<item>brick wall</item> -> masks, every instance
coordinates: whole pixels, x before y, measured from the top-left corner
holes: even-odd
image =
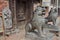
[[[3,3],[0,3],[0,13],[2,11],[4,7],[8,6],[8,1],[4,1]]]
[[[8,1],[4,1],[2,4],[0,1],[0,15],[2,15],[3,8],[7,6],[8,6]]]

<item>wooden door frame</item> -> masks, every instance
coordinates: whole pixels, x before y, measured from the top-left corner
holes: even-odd
[[[16,14],[16,0],[9,0],[9,7],[12,13],[12,22],[13,26],[12,24],[13,28],[16,27],[17,27],[17,23]]]

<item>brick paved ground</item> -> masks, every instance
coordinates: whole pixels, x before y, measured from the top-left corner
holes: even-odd
[[[25,26],[24,28],[25,25],[18,26],[20,27],[20,32],[18,33],[13,34],[8,37],[6,37],[6,40],[24,40],[25,36],[25,28],[24,30]]]
[[[8,37],[6,37],[6,40],[23,40],[24,38],[24,31],[20,31],[22,32],[11,35]]]
[[[20,32],[18,33],[13,34],[8,37],[6,37],[6,40],[25,40],[25,26],[24,28],[25,25],[24,24],[18,27],[20,27]],[[60,40],[59,36],[58,38],[57,36],[56,38],[56,36],[52,39],[54,40],[58,40],[58,39],[59,38],[59,39]],[[4,40],[1,36],[1,39],[0,40]]]

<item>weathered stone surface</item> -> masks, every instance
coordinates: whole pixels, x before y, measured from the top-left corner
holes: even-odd
[[[28,30],[31,30],[31,32],[28,32],[29,34],[26,35],[26,39],[28,40],[29,39],[29,40],[53,40],[54,35],[56,35],[55,33],[56,33],[56,31],[60,31],[58,30],[57,26],[54,25],[50,25],[45,23],[46,22],[46,20],[44,16],[42,16],[42,8],[41,7],[38,7],[35,12],[35,10],[34,16],[31,22],[30,22],[30,25],[29,25],[27,23],[28,27],[26,29],[28,28]],[[50,17],[52,21],[54,22],[55,25],[55,22],[56,22],[56,18],[57,18],[57,12],[55,12],[55,9],[52,9],[51,13],[50,14],[48,17]],[[38,33],[34,33],[34,32],[32,33],[32,29],[34,27],[37,29],[37,31],[33,30],[34,31]],[[50,32],[50,31],[54,31],[54,32]],[[47,19],[49,21],[50,19]],[[38,34],[37,36],[36,34]],[[42,29],[42,28],[44,28]],[[55,14],[56,14],[56,15]],[[29,27],[29,28],[28,27]],[[36,38],[36,39],[35,39]]]
[[[52,20],[54,24],[55,25],[58,14],[58,12],[56,8],[52,8],[49,14],[48,19],[48,20]]]
[[[39,38],[36,34],[31,32],[32,33],[28,33],[25,38],[27,40],[41,40],[41,38]]]

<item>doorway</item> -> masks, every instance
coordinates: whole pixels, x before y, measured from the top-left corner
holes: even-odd
[[[25,21],[26,19],[26,12],[25,14],[26,10],[26,1],[16,0],[16,12],[17,22]]]

